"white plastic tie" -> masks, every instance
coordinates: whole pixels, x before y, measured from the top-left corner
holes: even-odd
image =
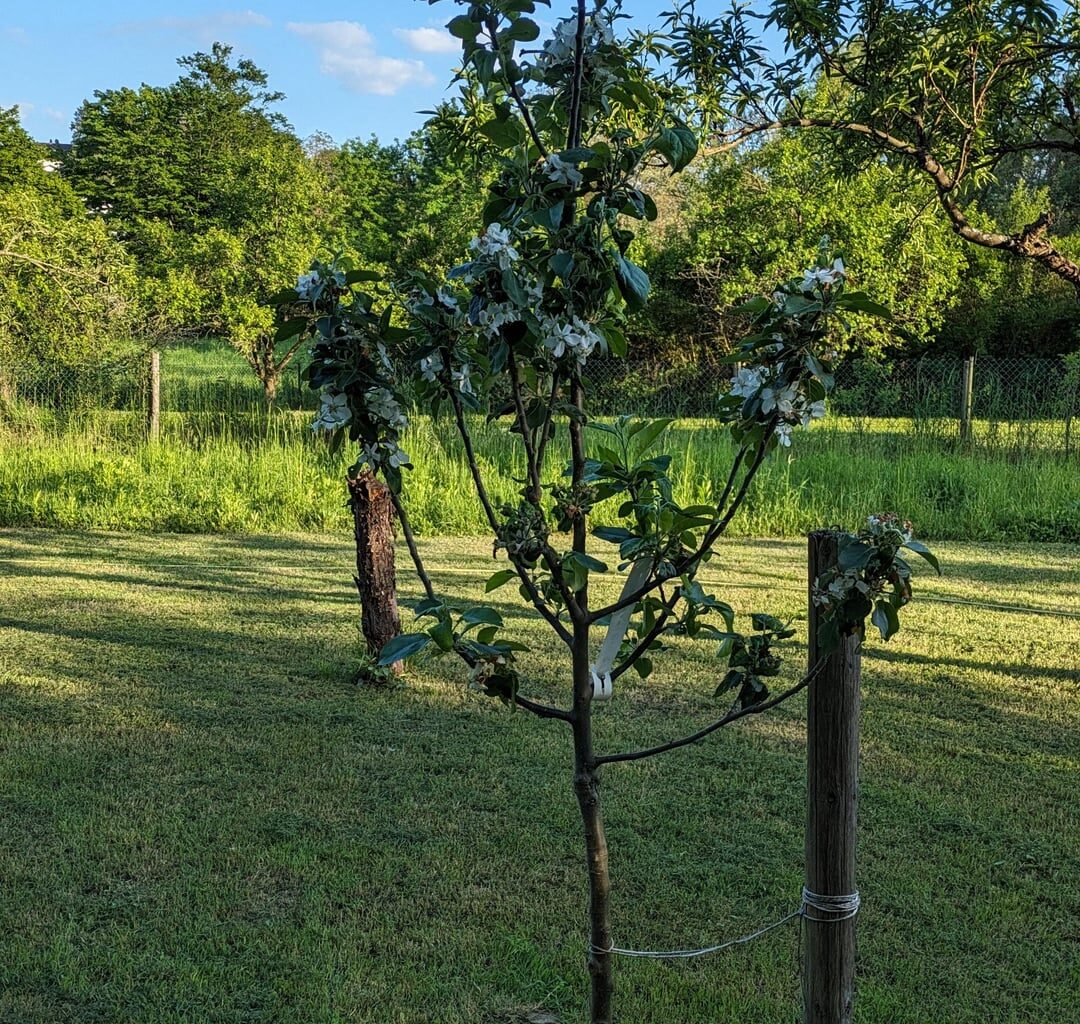
[[[634,607],[629,605],[612,614],[608,630],[595,663],[590,667],[592,686],[592,700],[609,701],[613,694],[613,683],[611,673],[627,630]],[[651,559],[641,559],[634,563],[626,580],[619,599],[620,603],[628,598],[641,588],[646,581],[652,563]]]
[[[610,673],[599,674],[594,667],[591,671],[592,700],[604,702],[610,700],[613,694],[613,682]]]

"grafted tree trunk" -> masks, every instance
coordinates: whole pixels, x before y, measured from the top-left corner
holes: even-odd
[[[369,472],[362,472],[357,478],[348,480],[349,504],[353,514],[356,549],[356,572],[355,581],[361,601],[361,627],[369,654],[375,659],[384,645],[400,634],[400,617],[397,603],[394,542],[394,510],[389,489]],[[395,673],[400,674],[402,666],[400,661],[392,666]]]

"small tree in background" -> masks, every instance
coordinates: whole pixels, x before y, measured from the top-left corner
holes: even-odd
[[[697,153],[695,134],[668,108],[671,84],[614,34],[617,5],[577,2],[572,16],[557,22],[552,38],[522,57],[516,48],[540,35],[529,0],[460,1],[465,11],[448,23],[488,101],[489,116],[476,129],[497,153],[501,167],[467,261],[440,281],[417,271],[396,284],[389,304],[364,288],[378,275],[350,269],[347,261],[316,265],[284,299],[314,344],[309,382],[323,394],[316,428],[360,445],[355,472],[377,473],[387,485],[425,597],[415,608],[423,629],[397,637],[382,649],[385,666],[425,651],[463,658],[476,690],[570,728],[574,753],[572,781],[583,824],[590,895],[588,956],[593,1022],[613,1020],[611,888],[601,798],[603,766],[656,755],[699,741],[723,726],[776,706],[807,687],[814,672],[775,693],[769,687],[782,669],[776,647],[795,633],[773,615],[753,615],[749,633],[740,633],[732,607],[703,588],[696,576],[744,502],[762,462],[799,427],[822,415],[830,386],[829,331],[836,319],[854,312],[885,313],[863,294],[848,289],[842,261],[830,258],[745,308],[755,325],[735,356],[743,365],[717,413],[729,423],[737,450],[727,477],[715,480],[711,502],[687,508],[676,500],[662,443],[669,420],[590,421],[584,371],[593,356],[625,354],[624,319],[648,300],[649,278],[625,255],[633,236],[628,223],[654,216],[655,204],[639,185],[643,165],[661,161],[676,173]],[[409,376],[421,408],[453,417],[491,533],[507,564],[488,579],[487,592],[515,582],[522,600],[549,626],[565,657],[565,699],[541,700],[530,690],[528,648],[508,630],[496,607],[457,604],[437,594],[410,529],[406,496],[411,459],[399,444],[408,419],[400,375]],[[721,660],[716,693],[727,709],[703,729],[640,751],[600,752],[592,712],[628,670],[646,679],[661,662],[665,637],[674,633],[714,645]],[[490,499],[470,429],[477,412],[502,420],[521,449],[526,477],[518,502],[501,507]],[[591,528],[590,519],[601,504],[616,508],[619,526]],[[552,465],[553,441],[569,441],[570,461]],[[861,609],[867,594],[857,589],[847,596]]]

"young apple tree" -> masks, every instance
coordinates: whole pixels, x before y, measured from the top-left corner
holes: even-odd
[[[756,614],[745,636],[730,605],[705,590],[697,575],[745,501],[763,460],[824,411],[831,385],[828,334],[836,317],[885,311],[849,286],[844,264],[830,257],[745,308],[754,325],[735,357],[742,366],[717,409],[736,441],[733,463],[707,503],[684,507],[677,499],[662,443],[669,420],[590,420],[586,370],[591,359],[625,355],[624,318],[648,300],[649,280],[627,255],[633,221],[654,217],[656,206],[639,185],[646,164],[683,171],[698,150],[694,134],[668,107],[669,80],[616,34],[618,4],[577,1],[542,45],[531,0],[458,0],[461,11],[448,25],[463,45],[465,71],[486,96],[488,115],[476,126],[477,140],[496,149],[501,168],[466,261],[439,281],[417,271],[396,283],[386,304],[364,285],[373,276],[333,263],[316,265],[294,298],[304,307],[314,348],[309,382],[322,393],[318,427],[361,446],[357,469],[374,472],[386,482],[425,597],[415,609],[423,628],[394,638],[381,652],[385,666],[425,651],[463,658],[476,688],[526,712],[567,725],[573,745],[572,782],[584,828],[590,900],[587,962],[594,1024],[613,1020],[611,889],[601,796],[603,768],[693,744],[725,725],[774,707],[806,688],[815,672],[774,692],[769,683],[781,673],[777,644],[794,634],[780,619]],[[529,648],[513,636],[495,607],[456,604],[437,593],[413,538],[407,511],[409,456],[400,447],[407,421],[403,376],[423,409],[453,418],[488,525],[506,564],[487,583],[488,593],[511,582],[565,652],[565,700],[539,700],[529,680]],[[626,671],[645,678],[663,665],[664,638],[674,633],[715,645],[724,663],[716,693],[727,709],[696,733],[635,751],[605,751],[594,734],[593,703],[608,700]],[[480,413],[502,421],[522,453],[527,476],[516,503],[502,506],[491,499],[471,433]],[[612,508],[619,526],[592,526],[600,507]],[[569,440],[570,461],[553,464],[556,438]]]

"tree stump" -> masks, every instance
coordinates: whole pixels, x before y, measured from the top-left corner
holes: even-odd
[[[383,646],[400,634],[400,618],[396,594],[394,531],[394,511],[389,489],[370,472],[364,471],[356,479],[348,479],[349,505],[353,513],[356,550],[356,574],[354,578],[361,601],[361,627],[369,655],[376,660]],[[392,665],[395,674],[401,674],[402,662]]]

